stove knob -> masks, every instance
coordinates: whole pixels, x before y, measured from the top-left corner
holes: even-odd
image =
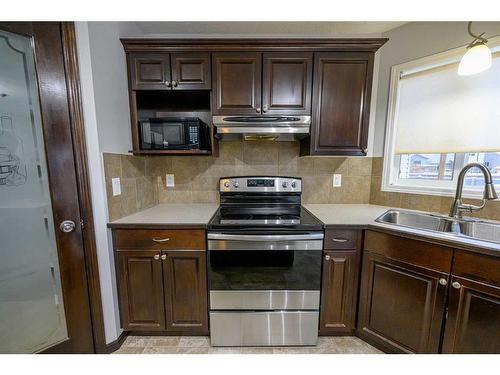
[[[239,183],[238,182],[234,182],[233,186],[236,188],[240,187],[239,186]]]
[[[225,180],[224,185],[225,188],[229,188],[230,186],[230,184],[227,180],[226,182]]]
[[[283,188],[287,188],[289,184],[287,181],[284,181],[282,184],[282,186]]]
[[[296,183],[294,180],[291,185],[292,188],[295,188],[296,187]]]

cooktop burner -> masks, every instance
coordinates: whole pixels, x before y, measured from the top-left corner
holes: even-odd
[[[290,177],[268,177],[252,176],[250,177],[229,177],[220,179],[220,207],[209,223],[209,229],[226,230],[250,230],[254,229],[259,230],[271,229],[276,230],[322,230],[322,223],[301,206],[302,179]]]

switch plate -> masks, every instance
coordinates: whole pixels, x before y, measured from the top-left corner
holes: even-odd
[[[112,190],[113,196],[117,196],[121,195],[121,187],[120,178],[112,178]]]
[[[342,175],[340,174],[334,174],[333,177],[333,187],[341,187],[341,181]]]
[[[175,186],[174,175],[175,174],[166,174],[166,187],[173,187]]]

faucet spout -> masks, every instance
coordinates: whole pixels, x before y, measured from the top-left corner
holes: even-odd
[[[493,183],[493,179],[490,171],[484,164],[478,163],[470,163],[463,168],[458,176],[457,187],[454,201],[451,208],[449,216],[456,218],[461,218],[463,211],[471,212],[478,211],[484,207],[487,200],[499,199]],[[462,202],[463,187],[465,178],[465,176],[470,169],[476,167],[480,169],[484,176],[485,184],[481,206],[477,206],[470,204],[466,204]]]

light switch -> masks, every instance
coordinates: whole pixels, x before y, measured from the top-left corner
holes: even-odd
[[[341,187],[341,179],[342,175],[340,174],[334,174],[333,177],[333,187]]]
[[[166,187],[173,187],[175,186],[174,175],[175,174],[166,174]]]
[[[120,178],[112,178],[112,190],[113,196],[117,196],[121,195],[121,187]]]

